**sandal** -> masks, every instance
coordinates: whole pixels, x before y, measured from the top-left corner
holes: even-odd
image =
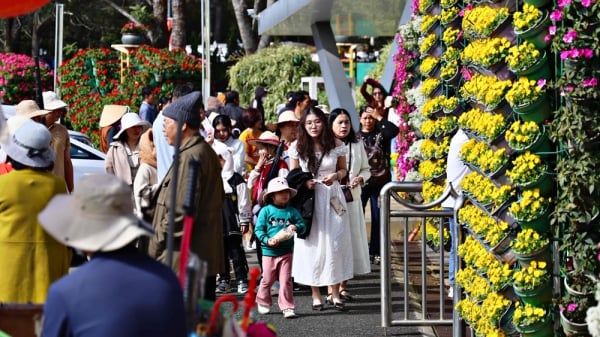
[[[340,298],[341,298],[343,302],[348,302],[352,301],[353,297],[352,296],[347,289],[344,289],[340,290]]]
[[[334,309],[338,311],[344,311],[346,310],[345,306],[343,302],[335,302],[334,305]]]
[[[325,303],[329,305],[334,305],[334,302],[332,298],[332,294],[330,293],[328,294],[327,295],[325,299]]]
[[[313,299],[312,310],[317,311],[321,311],[325,308],[324,307],[323,303],[317,302],[316,303]]]

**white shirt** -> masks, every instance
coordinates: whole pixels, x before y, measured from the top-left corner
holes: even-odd
[[[456,134],[452,138],[450,142],[447,162],[446,175],[447,183],[452,185],[455,191],[460,192],[460,183],[465,175],[471,171],[469,167],[460,159],[460,150],[463,144],[469,140],[468,136],[459,128]],[[454,208],[455,199],[451,196],[442,202],[441,206],[444,207]]]

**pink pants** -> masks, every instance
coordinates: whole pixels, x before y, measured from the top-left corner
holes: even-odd
[[[285,255],[276,257],[262,256],[262,269],[263,267],[262,278],[257,293],[256,302],[262,305],[271,306],[272,304],[271,288],[275,281],[279,280],[280,285],[278,297],[278,303],[280,310],[290,309],[294,309],[293,292],[291,274],[293,253],[290,253]]]

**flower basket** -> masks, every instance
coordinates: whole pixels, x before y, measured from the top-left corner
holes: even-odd
[[[524,31],[514,30],[515,34],[522,39],[530,42],[535,45],[537,49],[542,50],[548,46],[549,42],[545,42],[545,37],[548,33],[548,29],[550,25],[549,15],[548,12],[545,12],[543,17],[537,24],[530,28]],[[549,0],[524,0],[524,2],[529,3],[533,5],[538,8],[538,7],[530,2],[549,2]]]
[[[554,335],[553,326],[553,321],[548,315],[545,319],[527,326],[515,325],[515,329],[520,333],[522,337],[546,337]]]
[[[552,144],[549,139],[546,130],[542,127],[542,131],[538,133],[536,138],[528,145],[523,147],[511,146],[512,149],[517,153],[523,153],[527,151],[541,155],[548,155],[552,150]],[[510,147],[510,141],[509,144]]]
[[[525,77],[531,80],[547,79],[551,79],[551,69],[548,62],[547,53],[544,52],[542,57],[534,64],[530,67],[526,69],[521,70],[517,70],[511,69],[514,74],[520,77]]]
[[[506,336],[510,336],[515,334],[516,332],[515,326],[513,322],[513,317],[515,309],[514,304],[512,304],[503,314],[500,319],[499,325],[500,327],[504,332]],[[508,299],[509,297],[504,296]]]
[[[522,289],[514,285],[515,294],[520,297],[523,303],[538,307],[542,307],[548,305],[552,303],[552,279],[548,277],[547,281],[532,289]],[[517,329],[522,333],[522,332],[517,325]]]
[[[491,248],[492,252],[497,255],[501,255],[508,251],[510,249],[510,245],[511,241],[515,238],[515,234],[514,231],[510,231],[497,245]]]
[[[588,324],[586,322],[582,323],[578,323],[570,321],[564,315],[562,309],[560,312],[560,323],[562,327],[564,333],[566,337],[585,336],[589,336],[588,328]]]
[[[535,218],[528,220],[519,219],[515,217],[511,214],[515,220],[519,225],[523,229],[532,229],[539,233],[544,233],[548,232],[550,228],[549,221],[549,206],[544,211]]]
[[[454,75],[447,79],[443,79],[444,82],[448,85],[456,88],[459,83],[461,78],[462,78],[461,74],[458,69],[457,67]]]
[[[512,106],[513,111],[518,115],[521,120],[526,121],[533,121],[539,124],[546,120],[550,118],[551,112],[549,103],[546,94],[544,94],[535,101],[529,104],[525,105],[516,106]]]
[[[515,184],[522,190],[528,190],[539,189],[540,195],[546,197],[551,196],[555,189],[555,183],[553,179],[548,172],[544,172],[535,180],[531,182],[524,184]]]
[[[515,251],[514,253],[518,262],[521,266],[526,268],[530,265],[531,261],[543,261],[547,263],[547,267],[550,268],[551,266],[551,255],[550,244],[549,244],[541,248],[532,252],[526,253],[520,253]]]

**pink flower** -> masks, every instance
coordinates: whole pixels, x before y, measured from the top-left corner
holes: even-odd
[[[597,86],[598,82],[596,78],[594,77],[586,79],[585,78],[582,82],[583,86],[586,87],[593,87]]]
[[[565,50],[564,50],[560,52],[560,59],[564,60],[568,58],[569,54],[569,51]]]
[[[547,80],[542,78],[537,81],[537,85],[540,89],[544,88],[544,85],[545,87],[547,81],[545,81]]]
[[[552,36],[556,35],[557,26],[555,25],[551,25],[550,27],[549,25],[548,32],[549,30],[549,35],[553,35]]]
[[[561,21],[562,19],[562,11],[560,9],[556,9],[550,13],[550,19],[553,21]]]
[[[564,91],[569,92],[573,91],[574,89],[573,85],[567,85],[566,87],[565,85]]]
[[[582,0],[581,4],[582,4],[583,7],[587,8],[591,6],[592,2],[591,0]]]
[[[572,0],[559,0],[558,3],[558,7],[561,9],[570,4],[571,4]]]
[[[593,57],[593,50],[588,48],[585,48],[580,50],[583,57],[588,59]]]
[[[571,30],[564,35],[563,40],[566,43],[572,43],[575,38],[577,38],[577,33],[575,30]]]
[[[548,34],[548,36],[547,34],[544,38],[544,42],[550,42],[552,40],[552,36]]]
[[[578,306],[578,304],[574,303],[570,303],[567,307],[567,312],[572,312],[576,310]]]

